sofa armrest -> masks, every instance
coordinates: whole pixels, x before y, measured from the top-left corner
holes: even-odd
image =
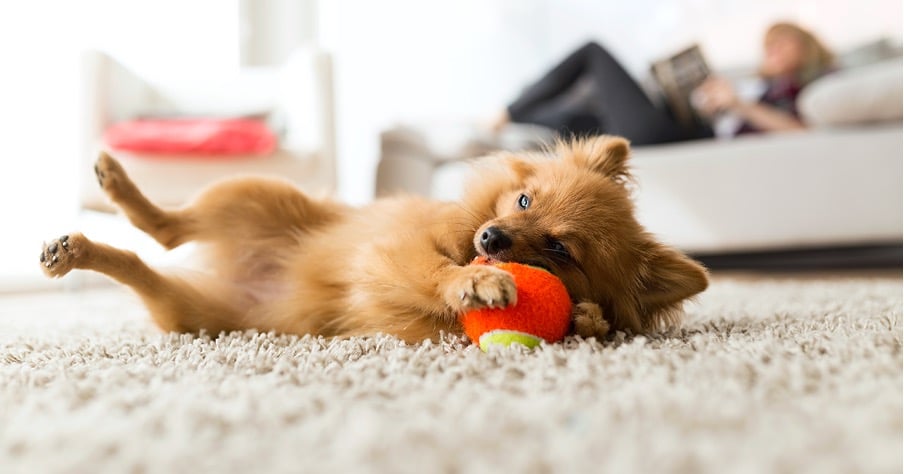
[[[383,155],[378,163],[376,172],[375,193],[376,197],[382,197],[404,192],[430,197],[431,193],[433,176],[440,162],[428,159],[424,159],[424,155],[403,151]]]
[[[153,89],[149,84],[111,56],[101,51],[91,50],[83,52],[81,59],[81,72],[84,102],[81,107],[87,123],[91,125],[92,135],[99,138],[106,126],[112,123],[131,118],[147,108],[153,99]]]
[[[85,174],[80,181],[83,187],[93,185],[94,179],[89,172],[101,146],[103,134],[107,127],[113,123],[133,117],[146,107],[154,94],[151,86],[111,56],[103,52],[95,50],[87,50],[81,54],[79,68],[81,93],[79,107],[81,119],[81,127],[79,141],[83,163],[80,167]]]
[[[445,166],[463,162],[499,151],[509,151],[516,152],[541,148],[545,144],[551,143],[555,135],[552,130],[533,125],[521,124],[511,124],[499,133],[488,132],[481,124],[472,122],[452,121],[441,122],[435,121],[423,121],[416,125],[398,125],[380,133],[380,158],[377,170],[375,191],[377,196],[401,192],[413,193],[425,196],[433,195],[434,176],[438,170]]]
[[[277,99],[285,119],[287,129],[286,146],[292,149],[302,151],[318,151],[325,147],[331,147],[333,139],[333,101],[331,61],[327,53],[314,47],[302,47],[295,50],[281,67],[279,74]]]
[[[285,128],[285,135],[282,141],[282,147],[300,155],[316,155],[325,179],[335,181],[336,175],[335,154],[334,101],[331,57],[327,52],[314,46],[303,46],[295,50],[281,67],[277,79],[277,99]]]
[[[96,179],[93,175],[93,163],[101,146],[104,132],[110,124],[132,117],[146,107],[153,93],[151,86],[107,53],[95,50],[87,50],[81,54],[79,68],[80,103],[78,105],[81,122],[79,134],[80,159],[83,163],[79,166],[80,180],[80,194],[84,196],[87,192],[96,191]]]

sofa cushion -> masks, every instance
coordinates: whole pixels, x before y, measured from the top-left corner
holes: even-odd
[[[815,81],[801,92],[797,104],[802,118],[807,124],[817,126],[849,125],[902,120],[902,58],[898,58],[869,65],[842,70],[819,79]]]
[[[837,63],[844,69],[863,66],[897,58],[902,57],[902,48],[900,42],[890,37],[882,37],[859,45],[853,48],[840,52],[837,57]]]
[[[105,131],[104,139],[107,145],[114,150],[122,150],[160,155],[189,154],[214,158],[247,155],[267,155],[275,149],[276,138],[263,122],[249,119],[143,119],[116,123]]]

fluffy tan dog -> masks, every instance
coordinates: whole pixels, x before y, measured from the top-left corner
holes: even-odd
[[[166,331],[214,333],[249,328],[287,333],[341,336],[391,333],[409,342],[438,337],[441,331],[459,333],[458,315],[476,307],[504,307],[515,302],[516,293],[511,275],[495,267],[467,265],[476,255],[542,266],[562,279],[574,302],[573,331],[584,336],[603,336],[613,328],[640,333],[679,321],[683,301],[707,288],[707,271],[686,256],[655,241],[636,221],[627,188],[629,144],[621,138],[605,136],[559,144],[547,153],[522,156],[502,154],[469,186],[462,202],[440,202],[409,196],[384,199],[360,208],[308,197],[286,181],[241,177],[213,184],[182,210],[162,210],[143,196],[114,158],[102,153],[95,167],[101,187],[132,223],[169,249],[194,240],[205,252],[204,274],[190,278],[159,273],[131,252],[92,241],[79,233],[68,234],[44,246],[40,263],[47,276],[60,277],[77,268],[99,271],[132,288],[142,298],[155,322]]]

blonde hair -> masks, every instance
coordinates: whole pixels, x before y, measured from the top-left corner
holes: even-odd
[[[764,45],[777,35],[788,35],[795,38],[800,42],[803,52],[802,61],[795,75],[799,83],[802,87],[817,78],[831,68],[834,64],[835,58],[833,53],[811,32],[795,24],[788,22],[778,22],[769,27],[764,37]]]

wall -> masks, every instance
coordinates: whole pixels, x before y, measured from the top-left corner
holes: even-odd
[[[634,75],[642,75],[650,61],[689,43],[699,42],[716,68],[755,63],[758,59],[761,33],[770,22],[781,19],[796,20],[810,27],[832,46],[840,49],[886,34],[901,38],[901,3],[896,0],[757,0],[651,0],[613,1],[569,0],[460,0],[453,2],[428,2],[420,0],[325,0],[319,3],[321,41],[336,54],[338,125],[342,196],[352,202],[365,202],[372,197],[379,131],[399,121],[487,118],[554,61],[585,40],[594,39],[606,44]]]
[[[312,41],[316,35],[317,25],[316,0],[238,0],[239,12],[239,36],[241,66],[272,66],[282,64],[299,44]]]
[[[445,2],[417,0],[321,0],[315,9],[308,0],[271,0],[279,4],[295,1],[307,3],[300,11],[317,11],[320,40],[335,53],[341,188],[341,196],[349,202],[365,202],[372,197],[379,131],[396,122],[485,118],[567,51],[591,37],[607,44],[634,74],[643,72],[649,60],[692,41],[700,41],[718,68],[757,60],[760,31],[772,20],[782,18],[802,21],[839,48],[884,34],[901,37],[901,3],[897,0],[757,0],[639,0],[625,1],[563,0],[462,0]],[[177,75],[199,70],[238,68],[242,43],[238,0],[39,0],[0,2],[0,53],[5,65],[0,90],[0,129],[6,166],[0,174],[0,213],[18,231],[0,239],[0,273],[24,266],[33,270],[38,240],[71,228],[77,210],[75,170],[78,159],[78,52],[85,47],[100,47],[111,51],[140,73]]]

